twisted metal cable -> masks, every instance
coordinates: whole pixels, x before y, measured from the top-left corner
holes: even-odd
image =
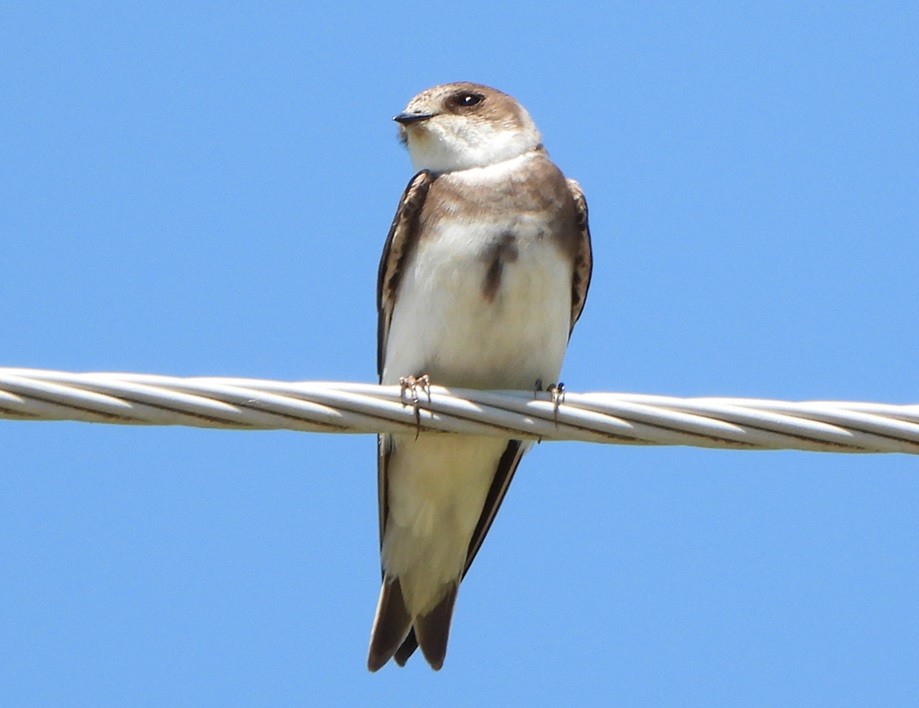
[[[286,429],[312,432],[416,434],[420,430],[536,440],[560,440],[643,445],[679,445],[740,449],[787,449],[838,452],[895,452],[919,454],[919,405],[818,401],[802,402],[723,398],[683,398],[634,394],[594,393],[565,393],[558,402],[550,394],[519,391],[485,391],[431,386],[429,391],[406,391],[397,386],[325,382],[284,382],[255,379],[203,377],[188,378],[126,373],[77,373],[0,367],[0,418],[27,420],[68,420],[121,424],[170,425],[240,429]]]

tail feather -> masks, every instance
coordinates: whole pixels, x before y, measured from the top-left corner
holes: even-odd
[[[425,658],[434,670],[438,670],[442,667],[446,653],[450,627],[459,582],[450,585],[445,595],[431,611],[414,619],[414,634]]]
[[[425,658],[434,670],[442,668],[446,653],[451,620],[458,590],[458,582],[449,585],[443,598],[426,614],[412,618],[407,611],[399,578],[383,580],[377,612],[372,631],[367,665],[370,671],[378,671],[393,657],[400,666],[404,666],[407,660],[419,645]]]
[[[415,635],[414,627],[396,652],[395,651],[394,658],[397,664],[401,667],[405,665],[407,661],[416,650],[418,647],[418,642]]]
[[[399,578],[391,579],[384,579],[371,636],[368,659],[368,669],[375,672],[389,661],[406,639],[412,625],[412,620],[406,608]]]

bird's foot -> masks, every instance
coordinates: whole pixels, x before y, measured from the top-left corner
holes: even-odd
[[[430,377],[426,374],[415,376],[399,377],[399,384],[401,388],[401,395],[404,404],[407,397],[413,406],[416,425],[416,441],[420,432],[420,399],[419,390],[426,395],[429,404],[431,400]]]
[[[565,390],[565,386],[563,382],[559,382],[556,384],[550,384],[546,389],[550,394],[553,402],[556,418],[560,404],[564,402]]]
[[[556,426],[558,422],[558,414],[560,405],[564,402],[565,387],[563,381],[556,384],[550,384],[544,388],[541,377],[535,381],[534,388],[534,398],[538,397],[539,393],[544,391],[550,394],[553,405],[554,415]]]

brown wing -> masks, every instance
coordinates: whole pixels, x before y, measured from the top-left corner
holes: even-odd
[[[385,361],[386,346],[396,295],[403,270],[417,242],[418,218],[434,177],[428,171],[421,171],[410,180],[403,193],[387,237],[379,266],[377,292],[378,324],[378,338],[377,357],[378,377],[382,377]],[[390,442],[388,436],[381,434],[378,438],[378,488],[380,544],[382,545],[387,509],[386,471],[388,462]]]
[[[421,171],[412,178],[405,189],[390,228],[379,265],[377,293],[378,323],[378,338],[377,359],[378,375],[382,377],[387,339],[397,291],[404,267],[417,242],[417,231],[418,217],[434,177],[427,171]]]
[[[379,265],[377,292],[378,328],[377,365],[380,380],[383,374],[388,336],[396,296],[404,269],[417,243],[419,215],[434,177],[428,171],[421,171],[410,180],[404,191],[389,231]],[[387,471],[391,449],[391,439],[389,435],[378,435],[378,482],[379,534],[381,549],[383,541],[388,508]],[[410,630],[410,641],[415,641],[414,630]],[[415,642],[409,654],[418,646]]]
[[[570,327],[569,336],[581,314],[586,301],[592,273],[592,254],[588,218],[588,209],[585,197],[578,183],[572,179],[567,179],[567,183],[576,207],[576,221],[579,231],[579,240],[577,254],[575,259],[574,274],[572,284],[572,298]]]

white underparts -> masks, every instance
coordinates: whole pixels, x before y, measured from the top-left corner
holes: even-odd
[[[383,383],[395,384],[400,377],[427,373],[435,385],[532,390],[537,378],[546,383],[557,381],[568,338],[571,306],[572,264],[545,231],[544,215],[521,213],[473,219],[461,213],[447,215],[431,225],[436,230],[420,239],[400,283],[388,334]],[[464,566],[467,547],[507,440],[434,434],[395,436],[388,469],[389,511],[382,555],[385,573],[399,577],[408,610],[413,616],[429,610],[443,594],[445,585],[458,580]],[[526,156],[505,160],[498,164],[449,175],[449,180],[491,180],[521,166]]]

